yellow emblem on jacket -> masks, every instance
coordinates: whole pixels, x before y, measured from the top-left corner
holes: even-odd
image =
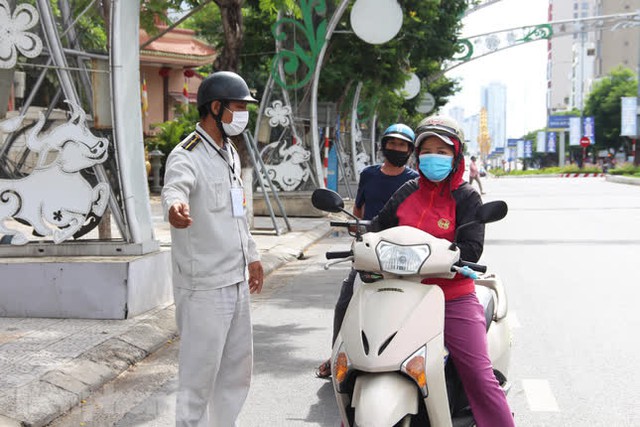
[[[450,226],[450,221],[444,218],[442,218],[438,220],[437,224],[441,229],[448,230]]]

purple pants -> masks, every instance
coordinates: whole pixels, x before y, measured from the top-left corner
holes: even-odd
[[[478,427],[495,427],[516,426],[507,402],[506,397],[494,375],[488,352],[486,334],[486,325],[483,308],[474,293],[460,297],[445,303],[445,331],[444,341],[450,353],[451,358],[457,370],[468,398],[474,417]]]

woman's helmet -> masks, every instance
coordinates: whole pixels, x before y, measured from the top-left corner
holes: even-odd
[[[208,109],[209,105],[215,100],[224,101],[240,101],[257,103],[258,101],[251,96],[248,86],[244,79],[236,73],[228,71],[220,71],[209,75],[202,81],[198,89],[197,96],[197,105],[199,110],[203,107]]]
[[[397,138],[408,142],[410,151],[412,151],[414,148],[415,135],[412,129],[408,126],[399,122],[398,124],[393,124],[386,129],[383,134],[381,142],[382,142],[382,148],[384,148],[386,140],[390,138]]]
[[[431,132],[456,138],[461,144],[464,144],[464,134],[462,129],[458,122],[451,117],[434,115],[435,116],[430,116],[422,120],[418,125],[416,130],[417,138],[416,143],[419,147],[419,143],[428,135],[421,137],[425,132]]]
[[[416,129],[416,155],[419,155],[418,150],[421,144],[426,138],[435,134],[437,136],[444,136],[443,140],[451,145],[455,146],[449,138],[455,138],[459,143],[459,149],[455,156],[453,168],[456,171],[464,152],[464,134],[462,128],[456,120],[447,116],[437,115],[433,115],[422,120],[418,125]]]

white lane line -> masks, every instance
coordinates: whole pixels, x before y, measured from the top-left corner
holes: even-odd
[[[518,318],[517,317],[515,312],[511,311],[509,311],[507,318],[508,318],[509,324],[512,329],[516,329],[521,328],[521,324]]]
[[[527,400],[530,411],[545,412],[558,412],[559,408],[548,381],[547,380],[533,379],[522,379],[522,384]]]

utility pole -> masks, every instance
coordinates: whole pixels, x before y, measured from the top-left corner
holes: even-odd
[[[580,22],[581,36],[580,61],[580,95],[580,135],[583,136],[583,128],[584,106],[584,82],[585,78],[584,73],[584,59],[585,41],[585,37],[584,24]],[[587,147],[582,147],[582,158],[581,166],[583,169],[586,158]],[[561,148],[564,149],[564,143]]]
[[[640,165],[640,156],[638,155],[637,144],[636,146],[637,139],[640,135],[640,29],[637,28],[638,34],[638,59],[637,78],[638,82],[636,102],[636,135],[632,142],[632,153],[634,157],[634,165],[636,166]]]

